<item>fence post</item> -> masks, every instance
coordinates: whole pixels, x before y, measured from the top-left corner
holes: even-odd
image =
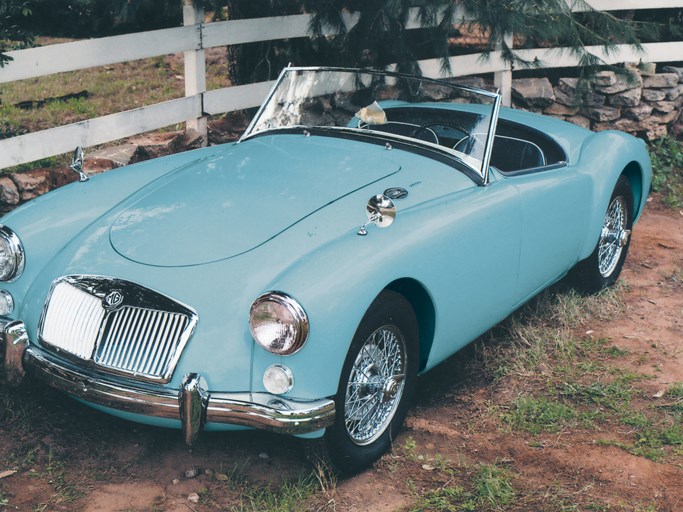
[[[202,29],[204,14],[203,8],[195,6],[192,0],[183,0],[183,24],[186,26],[195,25],[199,25],[199,29],[200,45],[198,50],[184,51],[185,96],[193,96],[198,94],[202,95],[202,106],[203,104],[203,95],[206,91],[206,76],[205,53],[202,40]],[[196,130],[203,136],[203,145],[206,145],[208,141],[207,118],[203,116],[196,119],[191,119],[186,122],[186,128]]]
[[[512,68],[510,64],[506,64],[506,70],[494,73],[494,84],[500,91],[502,98],[502,106],[511,107],[512,72]],[[513,34],[505,34],[504,39],[505,43],[511,48],[513,44]],[[503,43],[498,43],[497,50],[501,49]]]

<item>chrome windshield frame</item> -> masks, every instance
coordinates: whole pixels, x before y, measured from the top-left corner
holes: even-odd
[[[456,84],[443,80],[388,71],[364,68],[357,68],[314,66],[286,66],[281,72],[246,129],[236,143],[240,143],[254,136],[277,131],[283,128],[295,128],[295,126],[275,128],[271,130],[264,130],[253,132],[254,127],[258,124],[265,110],[288,73],[305,71],[320,72],[335,72],[358,73],[408,80],[416,80],[460,90],[483,96],[492,100],[491,109],[491,119],[488,129],[482,161],[480,170],[463,160],[464,164],[475,172],[481,179],[480,184],[486,186],[489,182],[489,168],[493,144],[502,98],[498,91],[494,92],[469,86]],[[411,139],[411,141],[434,151],[433,144],[415,139]],[[301,126],[302,131],[310,127]],[[454,157],[459,158],[455,153]]]

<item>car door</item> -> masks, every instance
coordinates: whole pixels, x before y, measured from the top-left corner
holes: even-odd
[[[562,167],[558,169],[543,170],[523,175],[504,177],[503,181],[508,182],[518,189],[522,213],[521,224],[521,247],[519,268],[518,291],[521,302],[561,277],[576,263],[588,218],[587,198],[591,197],[591,182],[588,176],[577,172],[571,167]]]

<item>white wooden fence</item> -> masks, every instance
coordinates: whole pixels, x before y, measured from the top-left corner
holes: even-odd
[[[204,48],[307,36],[311,15],[301,15],[208,23],[203,23],[203,12],[192,5],[190,0],[184,0],[184,26],[174,28],[53,45],[9,52],[14,61],[0,70],[1,83],[181,52],[185,55],[185,97],[16,137],[0,140],[0,169],[72,151],[77,146],[89,147],[183,122],[201,131],[206,130],[206,116],[258,106],[273,84],[269,82],[206,91]],[[482,60],[481,53],[450,58],[453,77],[494,72],[494,81],[501,90],[505,105],[510,103],[512,71],[503,61],[499,52],[493,52],[488,60]],[[670,62],[683,60],[683,41],[645,44],[643,53],[637,52],[633,47],[624,45],[609,54],[604,54],[601,47],[592,47],[588,49],[608,63],[633,62]],[[592,7],[605,11],[683,7],[683,0],[587,0]],[[520,54],[527,59],[538,58],[546,68],[574,67],[579,63],[565,48],[523,50]],[[438,58],[419,62],[424,76],[441,77],[441,66]],[[420,27],[416,11],[405,28],[411,29]],[[357,15],[347,14],[344,19],[348,28],[357,23]],[[458,18],[466,19],[462,12]]]

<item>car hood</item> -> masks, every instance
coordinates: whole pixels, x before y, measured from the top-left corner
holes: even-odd
[[[398,171],[400,166],[389,159],[383,147],[363,143],[361,153],[357,145],[329,137],[308,137],[290,134],[274,134],[260,137],[230,146],[223,152],[187,165],[159,179],[132,196],[121,205],[110,228],[110,240],[113,248],[124,257],[142,264],[167,267],[204,264],[243,254],[269,241],[296,223],[340,198]]]

